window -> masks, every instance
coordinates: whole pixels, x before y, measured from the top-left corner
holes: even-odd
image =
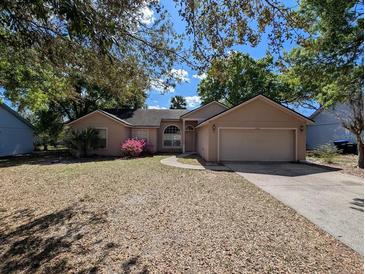
[[[185,129],[185,131],[194,131],[194,127],[190,125],[187,125]]]
[[[165,128],[163,136],[163,143],[164,147],[170,147],[172,148],[181,146],[181,133],[179,128],[175,126],[172,125]]]
[[[133,129],[132,132],[133,134],[133,138],[142,139],[146,140],[147,142],[148,138],[148,130],[146,129]]]
[[[99,128],[94,129],[98,132],[98,138],[97,145],[96,147],[100,149],[105,149],[107,146],[107,129]]]

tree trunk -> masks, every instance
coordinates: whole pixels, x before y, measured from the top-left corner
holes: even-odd
[[[362,140],[361,136],[356,136],[357,138],[358,155],[358,167],[364,169],[364,144]]]
[[[43,145],[43,149],[44,151],[48,151],[48,147],[47,143],[44,143]]]

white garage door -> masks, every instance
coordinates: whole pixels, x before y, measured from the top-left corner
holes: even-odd
[[[295,161],[295,130],[289,129],[229,129],[219,128],[219,160],[222,161]]]

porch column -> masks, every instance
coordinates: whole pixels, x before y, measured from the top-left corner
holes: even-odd
[[[181,137],[183,149],[183,153],[185,153],[185,119],[183,119],[182,130],[182,139]]]

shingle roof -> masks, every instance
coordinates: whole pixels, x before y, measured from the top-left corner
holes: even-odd
[[[116,117],[134,126],[154,126],[159,127],[161,120],[168,119],[180,119],[180,116],[188,112],[188,110],[183,109],[139,109],[135,110],[119,109],[104,109],[103,111]]]

